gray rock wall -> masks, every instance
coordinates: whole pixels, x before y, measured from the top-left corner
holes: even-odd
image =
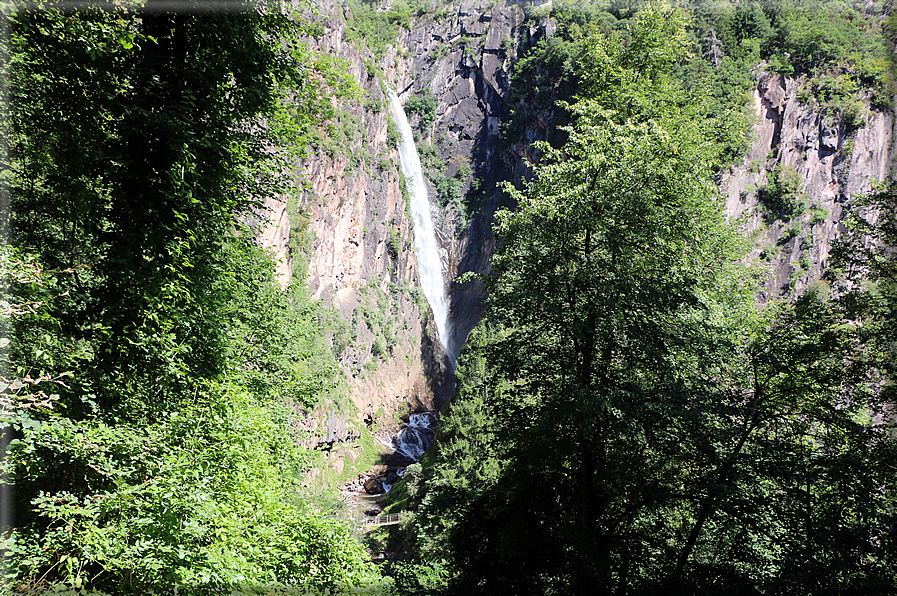
[[[852,198],[870,191],[875,183],[894,176],[895,112],[868,112],[865,124],[856,129],[848,128],[836,115],[826,114],[820,106],[800,104],[798,97],[801,81],[759,71],[757,86],[753,93],[753,108],[757,120],[753,127],[754,139],[743,161],[724,176],[721,183],[727,217],[737,222],[756,245],[750,262],[756,267],[768,267],[770,273],[759,301],[790,293],[800,293],[821,277],[827,265],[832,242],[845,230],[842,221]],[[769,182],[771,173],[776,166],[789,168],[798,173],[800,180],[799,192],[807,210],[793,219],[771,221],[759,200],[761,191]]]

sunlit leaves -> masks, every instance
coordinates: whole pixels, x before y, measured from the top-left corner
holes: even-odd
[[[460,591],[467,593],[577,593],[681,593],[854,591],[892,586],[893,467],[882,466],[881,455],[893,449],[893,439],[873,398],[878,385],[863,342],[868,324],[849,323],[839,305],[808,293],[793,304],[773,305],[762,311],[754,304],[754,277],[740,261],[746,246],[722,216],[713,175],[731,144],[732,120],[704,118],[710,109],[664,70],[682,51],[683,24],[672,18],[677,12],[655,4],[644,9],[628,37],[595,33],[583,47],[580,97],[565,107],[574,118],[563,147],[538,143],[540,158],[528,180],[505,188],[517,206],[498,211],[496,230],[502,242],[494,258],[487,321],[460,363],[460,392],[445,423],[449,433],[419,515],[419,539],[431,558],[444,546]],[[884,275],[890,253],[867,254],[864,266]]]
[[[10,152],[9,185],[13,240],[30,254],[3,262],[19,277],[3,300],[16,331],[10,362],[22,371],[5,386],[3,422],[18,433],[3,462],[4,482],[15,482],[17,529],[5,529],[11,576],[24,583],[62,582],[70,588],[144,592],[203,586],[297,585],[316,590],[376,583],[357,543],[348,539],[344,530],[306,510],[295,478],[307,461],[289,424],[295,408],[311,406],[329,382],[331,357],[313,306],[298,287],[286,292],[274,286],[272,259],[252,243],[253,232],[247,224],[260,201],[289,191],[293,182],[287,160],[297,152],[276,150],[281,144],[300,149],[310,125],[326,115],[325,84],[340,93],[353,89],[335,60],[318,56],[299,35],[310,28],[278,12],[223,10],[221,4],[205,6],[203,13],[135,11],[131,2],[64,12],[27,5],[10,15]]]
[[[118,582],[131,578],[116,588],[140,590],[206,584],[225,586],[289,585],[308,588],[344,588],[378,581],[363,564],[361,550],[336,523],[317,519],[299,500],[294,466],[303,456],[277,419],[238,388],[212,385],[204,392],[209,403],[165,415],[160,422],[138,428],[56,418],[26,430],[10,454],[23,467],[42,463],[28,453],[35,451],[66,459],[93,490],[85,494],[74,491],[36,494],[30,504],[45,526],[25,526],[8,536],[5,543],[18,556],[12,571],[28,575],[31,570],[61,566],[59,578],[71,587],[91,585],[99,577]],[[25,478],[50,471],[26,467],[19,472]]]

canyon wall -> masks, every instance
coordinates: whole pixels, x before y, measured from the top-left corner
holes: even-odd
[[[527,171],[518,154],[504,144],[499,125],[509,117],[510,70],[518,35],[544,35],[543,27],[519,30],[525,14],[519,5],[465,0],[451,10],[414,19],[410,30],[402,30],[397,45],[387,46],[381,56],[347,39],[347,20],[352,17],[338,2],[320,2],[316,14],[305,15],[321,23],[324,34],[312,42],[319,53],[341,59],[362,91],[357,99],[333,99],[335,114],[312,145],[308,159],[296,168],[300,200],[295,211],[312,237],[307,279],[313,296],[334,309],[349,326],[339,354],[339,363],[359,418],[367,422],[393,419],[406,409],[439,408],[453,392],[453,376],[439,342],[420,288],[410,215],[407,210],[398,155],[390,135],[384,87],[395,89],[404,103],[414,95],[436,99],[435,119],[423,126],[418,115],[410,114],[421,144],[429,145],[446,178],[456,180],[458,200],[442,205],[435,217],[447,281],[468,270],[487,274],[494,245],[491,216],[502,197],[495,184]],[[461,343],[481,316],[485,294],[482,282],[449,283],[450,315],[454,331],[450,341]],[[288,281],[291,267],[289,211],[286,202],[271,201],[259,218],[267,222],[259,240],[271,249],[280,264],[277,272],[283,285]],[[305,420],[306,427],[326,442],[352,437],[353,421],[334,408]],[[475,182],[480,189],[478,203],[468,216],[462,200]],[[436,203],[436,188],[430,190]]]
[[[337,338],[339,362],[359,419],[369,423],[409,409],[438,408],[452,395],[453,377],[420,291],[416,258],[397,152],[391,136],[384,87],[395,89],[406,106],[411,98],[431,98],[437,106],[428,119],[409,112],[424,162],[457,187],[454,199],[438,201],[436,188],[430,188],[435,203],[441,202],[436,219],[449,293],[454,342],[461,344],[482,315],[485,290],[482,282],[457,283],[454,278],[468,271],[487,275],[496,241],[492,232],[493,212],[506,201],[497,183],[529,176],[532,140],[546,138],[557,122],[552,108],[529,112],[512,139],[503,137],[503,126],[510,121],[512,110],[529,110],[512,94],[510,74],[522,44],[532,46],[555,31],[552,19],[526,21],[525,12],[533,3],[460,0],[448,9],[412,17],[410,30],[401,29],[397,42],[379,53],[348,41],[347,21],[353,17],[338,1],[320,2],[316,14],[306,15],[322,24],[324,34],[313,42],[321,53],[343,60],[362,93],[352,100],[334,98],[335,114],[303,163],[297,166],[300,200],[295,209],[313,237],[308,266],[308,280],[313,296],[335,309],[347,323],[346,338]],[[895,114],[869,111],[863,123],[849,127],[817,106],[803,105],[798,99],[800,82],[758,69],[752,107],[756,117],[751,147],[741,163],[722,175],[720,185],[726,213],[754,243],[751,265],[769,271],[759,301],[802,291],[819,280],[826,266],[832,242],[843,229],[842,218],[852,197],[870,190],[874,182],[893,175]],[[775,169],[797,173],[803,212],[787,218],[772,218],[760,199]],[[282,259],[281,281],[289,274],[287,204],[269,205],[270,228],[264,241]],[[352,434],[353,421],[336,407],[308,426],[327,441],[342,440]]]
[[[832,243],[844,230],[843,220],[852,198],[871,191],[876,183],[895,176],[895,143],[897,124],[894,112],[866,111],[858,125],[845,123],[837,114],[827,113],[822,106],[801,104],[797,97],[803,81],[768,73],[759,68],[757,72],[757,86],[752,93],[755,121],[751,146],[743,161],[723,176],[721,184],[727,217],[736,222],[753,242],[752,266],[769,268],[760,298],[761,302],[779,296],[800,293],[813,284],[818,285],[827,267]],[[772,172],[777,169],[794,177],[799,208],[793,217],[773,217],[761,200],[763,190],[770,185]]]

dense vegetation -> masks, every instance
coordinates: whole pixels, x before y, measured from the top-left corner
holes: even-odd
[[[298,18],[233,6],[194,13],[143,12],[136,3],[89,7],[73,14],[45,3],[39,10],[23,7],[9,15],[7,135],[9,154],[4,166],[11,244],[3,246],[3,384],[4,586],[28,593],[54,586],[119,593],[206,593],[212,590],[296,587],[317,590],[380,585],[379,575],[344,527],[315,513],[298,482],[310,460],[294,422],[333,384],[335,360],[320,330],[318,307],[309,301],[302,281],[282,292],[273,281],[272,259],[253,243],[253,209],[264,198],[288,193],[293,181],[286,176],[292,149],[301,149],[312,125],[328,115],[325,90],[339,93],[348,84],[333,63],[311,53],[299,39],[304,33]]]
[[[429,10],[431,4],[426,0],[398,0],[390,3],[386,10],[382,9],[378,0],[349,0],[346,4],[349,29],[347,33],[350,40],[359,45],[367,46],[375,56],[382,58],[387,45],[395,44],[400,28],[409,29],[411,17],[423,14]]]
[[[888,109],[895,90],[888,35],[893,35],[895,19],[879,6],[861,6],[857,3],[814,0],[770,0],[763,2],[714,2],[690,1],[681,3],[685,12],[684,51],[670,68],[689,92],[707,96],[704,108],[707,118],[729,120],[742,110],[754,80],[752,69],[762,62],[767,70],[801,78],[802,97],[807,101],[821,102],[823,111],[834,114],[851,127],[862,123],[864,92],[875,108]],[[534,10],[530,17],[537,19],[549,15],[557,21],[558,31],[531,47],[527,38],[521,41],[521,57],[514,70],[513,94],[518,98],[517,118],[509,124],[509,135],[513,143],[525,124],[529,106],[549,111],[557,99],[568,99],[577,94],[583,73],[578,62],[595,30],[625,45],[631,37],[631,23],[638,13],[639,3],[589,0],[560,0]],[[745,147],[744,135],[719,139],[725,144],[728,158],[740,158]],[[566,123],[567,114],[563,111],[556,118],[560,124]]]
[[[743,267],[745,243],[719,212],[715,175],[746,147],[744,101],[754,65],[801,77],[804,96],[851,128],[862,122],[867,105],[884,109],[894,92],[885,31],[897,32],[892,16],[846,2],[781,0],[762,3],[686,2],[682,9],[618,1],[559,0],[528,15],[555,17],[559,31],[531,47],[522,39],[513,76],[515,118],[504,130],[512,143],[535,111],[553,111],[557,128],[535,147],[539,159],[530,182],[502,188],[515,205],[496,214],[500,248],[493,261],[488,310],[458,362],[458,393],[443,418],[436,447],[394,490],[408,517],[393,537],[410,556],[382,577],[344,527],[320,514],[298,480],[312,462],[294,422],[336,384],[334,357],[321,326],[326,317],[299,282],[283,291],[272,282],[272,262],[252,241],[253,208],[266,197],[290,195],[292,154],[311,142],[327,149],[356,141],[345,113],[323,135],[314,126],[334,114],[326,95],[347,89],[338,67],[296,40],[315,31],[287,15],[249,11],[149,13],[130,1],[69,14],[48,4],[12,11],[4,76],[9,81],[3,182],[11,204],[2,259],[2,537],[4,585],[23,593],[48,590],[136,593],[293,592],[351,589],[416,594],[888,594],[897,589],[897,436],[894,428],[897,190],[885,187],[857,204],[831,273],[834,294],[810,291],[794,301],[755,308],[756,272]],[[347,36],[379,58],[413,17],[448,18],[449,8],[433,2],[348,0]],[[385,359],[396,342],[388,299],[364,292],[350,331],[363,321],[378,334],[373,353]],[[799,206],[793,171],[777,170],[761,195],[773,218],[789,218]],[[466,164],[452,177],[431,144],[420,149],[442,203],[458,201]],[[436,100],[424,94],[408,101],[422,129],[432,126]],[[395,260],[402,239],[393,234],[388,249]]]
[[[796,301],[754,306],[755,273],[741,265],[745,244],[725,221],[715,198],[714,171],[733,154],[740,122],[710,94],[698,95],[680,69],[689,67],[692,32],[679,10],[653,4],[627,16],[626,29],[600,25],[583,2],[571,13],[589,21],[577,39],[573,19],[565,22],[570,39],[549,39],[518,64],[517,76],[537,83],[543,75],[555,91],[567,84],[565,109],[571,122],[552,143],[536,143],[542,157],[530,182],[506,189],[518,206],[498,212],[497,232],[504,243],[493,260],[488,312],[460,358],[458,392],[442,422],[436,452],[409,473],[401,505],[415,513],[405,536],[417,561],[402,568],[399,585],[410,593],[506,594],[754,594],[891,593],[897,586],[897,551],[894,459],[897,452],[892,414],[894,353],[893,191],[885,190],[868,199],[883,215],[874,227],[857,215],[840,249],[846,275],[834,296],[808,290]],[[737,19],[746,15],[771,29],[741,37],[745,48],[767,40],[752,60],[802,48],[791,36],[775,37],[795,19],[809,19],[818,27],[865,26],[838,16],[851,8],[835,5],[827,18],[807,13],[808,4],[739,5],[714,17],[726,47],[750,28]],[[835,37],[837,48],[823,55],[801,54],[793,65],[812,77],[857,56],[841,50],[855,41]],[[789,178],[781,172],[775,183],[786,188]],[[879,240],[870,246],[861,242],[864,234]],[[555,15],[570,5],[556,2]]]

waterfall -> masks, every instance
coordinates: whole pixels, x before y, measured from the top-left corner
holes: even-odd
[[[378,441],[396,453],[412,461],[420,461],[436,433],[434,428],[436,420],[434,414],[428,413],[411,414],[408,422],[396,434],[389,438],[377,437]]]
[[[398,432],[390,437],[377,436],[376,440],[389,449],[394,454],[398,456],[401,467],[380,481],[384,492],[389,492],[394,484],[405,472],[405,466],[412,462],[419,462],[435,437],[435,427],[438,421],[438,416],[432,412],[410,414],[409,421]]]
[[[411,128],[398,97],[393,91],[389,89],[388,93],[390,110],[398,126],[401,136],[401,142],[399,148],[402,171],[408,184],[413,222],[415,248],[417,252],[422,290],[432,309],[440,341],[454,367],[455,355],[450,347],[450,335],[446,294],[442,260],[437,242],[431,207],[420,161],[414,142]]]

